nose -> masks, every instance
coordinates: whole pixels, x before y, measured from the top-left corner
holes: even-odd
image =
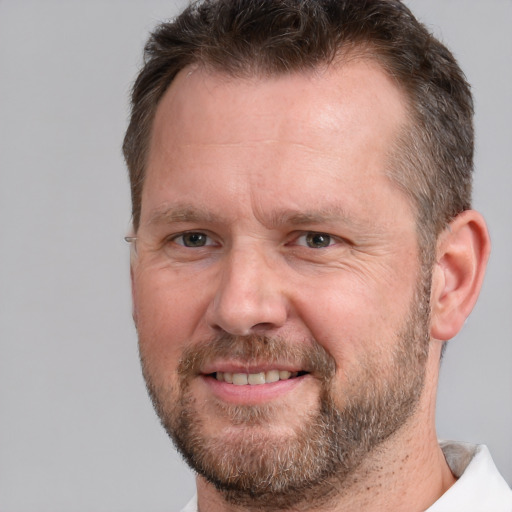
[[[232,251],[223,263],[220,277],[214,296],[208,307],[207,320],[210,327],[217,331],[223,331],[235,335],[260,334],[281,327],[286,321],[288,313],[288,305],[282,279],[275,264],[271,264],[268,258],[262,251],[258,252],[247,248]]]

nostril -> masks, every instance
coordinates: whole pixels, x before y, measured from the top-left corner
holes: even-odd
[[[256,332],[268,331],[274,328],[274,324],[273,324],[269,322],[263,322],[256,324],[251,328],[252,332]]]

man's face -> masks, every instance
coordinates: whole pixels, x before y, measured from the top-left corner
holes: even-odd
[[[373,448],[399,428],[413,414],[422,390],[428,337],[428,276],[421,275],[414,212],[406,198],[385,175],[389,152],[399,129],[407,122],[403,97],[377,65],[367,62],[353,62],[340,67],[305,75],[295,74],[273,78],[233,79],[192,68],[180,72],[158,107],[147,165],[137,246],[132,265],[135,316],[145,379],[162,421],[192,465],[238,502],[249,493],[261,496],[301,496],[329,477],[349,474]]]

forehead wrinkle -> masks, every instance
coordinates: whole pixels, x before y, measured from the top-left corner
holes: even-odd
[[[197,142],[183,143],[181,146],[186,149],[193,148],[191,149],[202,148],[242,148],[246,147],[250,148],[257,147],[258,144],[267,145],[286,145],[302,149],[310,153],[326,155],[325,149],[318,149],[304,143],[283,139],[251,139],[250,141],[228,142]]]

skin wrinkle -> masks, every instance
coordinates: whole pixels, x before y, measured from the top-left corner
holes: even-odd
[[[390,449],[395,438],[413,453],[416,428],[430,392],[423,392],[426,359],[430,368],[438,363],[428,350],[429,296],[422,280],[429,277],[420,264],[414,212],[401,191],[392,186],[383,172],[390,141],[402,122],[380,115],[375,130],[364,134],[373,141],[370,155],[366,139],[340,139],[332,130],[311,140],[319,147],[328,147],[342,157],[334,170],[321,158],[303,159],[302,149],[276,154],[264,143],[260,153],[240,151],[184,152],[179,140],[184,132],[190,141],[196,126],[186,114],[188,105],[201,111],[202,90],[174,95],[181,111],[174,113],[174,103],[163,101],[157,118],[160,143],[153,146],[144,193],[140,237],[144,237],[148,219],[162,206],[205,205],[222,225],[205,227],[219,237],[221,250],[198,249],[195,258],[176,266],[141,251],[133,270],[135,309],[145,378],[164,426],[199,474],[198,483],[201,510],[215,496],[251,508],[323,506],[331,492],[342,498],[352,489],[355,496],[364,490],[357,484],[367,476],[367,487],[376,484],[375,464],[391,468],[385,479],[392,483],[391,471],[399,471]],[[258,337],[235,338],[237,334],[257,333],[287,350],[319,344],[336,363],[332,379],[308,375],[293,383],[295,390],[252,405],[222,397],[223,384],[209,386],[206,379],[193,372],[176,373],[188,349],[201,351],[204,344],[214,348],[221,332],[233,334],[228,361],[235,361],[239,343],[258,348]],[[201,129],[210,129],[213,137],[233,128],[232,117],[243,120],[239,136],[251,138],[256,117],[239,114],[234,97],[244,97],[248,83],[241,82],[215,92],[220,95],[215,105],[224,115],[205,111]],[[272,231],[272,222],[296,222],[299,228],[349,237],[343,215],[356,219],[354,248],[341,244],[318,250],[287,243],[290,228],[283,225]],[[365,98],[375,90],[391,92],[390,104],[400,100],[377,72],[356,69],[346,85]],[[256,85],[274,102],[254,105],[287,117],[279,99],[303,79],[297,76]],[[330,213],[325,199],[333,198],[341,211],[341,233],[322,220],[317,227],[302,223],[311,214]],[[153,231],[163,237],[177,229],[203,229],[203,225],[163,225]],[[313,94],[332,94],[328,84],[321,82],[307,92]],[[299,111],[319,108],[300,93],[304,100]],[[372,120],[348,118],[346,123],[364,123]],[[265,360],[273,356],[260,347]],[[288,123],[293,140],[295,125]]]
[[[369,227],[366,221],[363,223],[350,216],[340,205],[332,205],[327,207],[323,207],[310,211],[306,211],[287,209],[268,211],[262,207],[254,209],[257,217],[262,225],[269,230],[276,230],[286,226],[297,226],[321,224],[348,225],[354,232],[369,231],[378,229],[373,222]],[[182,203],[155,209],[149,216],[148,226],[161,224],[184,223],[231,225],[232,221],[210,212],[205,207]]]
[[[320,155],[323,157],[327,156],[325,151],[316,149],[306,144],[284,139],[254,139],[251,144],[244,142],[235,142],[203,143],[199,144],[185,143],[182,144],[183,148],[198,150],[202,148],[235,149],[251,149],[259,145],[274,145],[295,147],[304,150],[313,155]],[[332,161],[336,162],[341,160],[341,158],[330,155]]]
[[[411,130],[414,126],[411,108],[407,99],[407,114],[406,121],[396,142],[392,144],[388,156],[389,160],[386,174],[392,184],[397,185],[409,202],[411,206],[416,212],[417,229],[423,249],[422,254],[431,261],[432,255],[433,236],[438,234],[438,230],[433,233],[425,229],[425,222],[419,217],[429,208],[419,207],[419,198],[429,198],[423,179],[417,178],[416,188],[411,189],[408,185],[410,180],[410,169],[417,167],[416,162],[410,163],[407,155],[412,152],[403,150],[407,140],[407,145],[417,145],[417,139],[409,136]],[[253,144],[286,144],[305,149],[314,154],[318,153],[325,157],[325,150],[317,150],[306,144],[297,142],[278,139],[254,139]],[[185,144],[185,146],[223,147],[232,148],[253,146],[246,143],[225,143],[212,144]],[[375,65],[375,61],[364,58],[358,58],[359,62],[371,67]],[[318,77],[317,69],[313,69],[312,77]],[[227,85],[233,78],[225,75]],[[395,85],[402,91],[402,85],[394,81]],[[414,152],[421,154],[420,150],[416,147]],[[404,166],[404,160],[410,165]],[[334,161],[341,159],[334,157]],[[251,78],[257,82],[256,77]],[[246,80],[252,80],[249,76]]]
[[[342,268],[351,269],[359,274],[363,281],[367,280],[373,276],[368,271],[368,262],[375,257],[383,257],[385,253],[382,248],[374,250],[375,245],[379,237],[374,233],[370,239],[365,234],[364,239],[360,236],[355,242],[347,241],[347,247],[330,248],[336,252],[328,260],[324,258],[317,263],[324,265],[323,271],[331,271]],[[260,219],[268,229],[277,229],[282,222],[289,229],[301,227],[311,229],[317,224],[322,225],[324,229],[329,227],[329,223],[336,225],[348,222],[351,232],[358,233],[364,228],[367,233],[368,227],[356,223],[351,219],[347,220],[346,216],[342,219],[337,219],[336,215],[344,215],[343,210],[339,213],[336,208],[302,213],[288,211],[266,214],[267,219]],[[186,207],[174,209],[167,209],[151,217],[151,222],[155,224],[162,222],[175,222],[212,223],[219,225],[224,221],[204,210]],[[359,253],[358,260],[348,259],[341,256],[347,251],[354,251]],[[298,248],[290,247],[284,256],[290,258]],[[391,245],[388,250],[391,253],[396,250],[396,245]],[[155,247],[155,256],[158,257],[159,246]],[[259,238],[253,234],[248,234],[248,238]],[[179,231],[183,228],[190,229],[186,226],[180,226]],[[228,239],[222,242],[230,244]],[[338,255],[338,259],[333,259],[334,255]],[[162,260],[162,265],[165,266],[165,260]]]
[[[382,247],[376,249],[375,244],[380,236],[374,235],[369,239],[359,240],[355,243],[348,242],[347,247],[331,248],[334,252],[332,256],[327,259],[325,257],[316,262],[321,266],[318,270],[326,272],[344,269],[352,271],[354,276],[359,276],[362,284],[377,278],[378,275],[382,275],[384,280],[391,279],[391,275],[384,270],[387,264],[386,260],[382,260],[383,257],[392,255],[397,251],[398,245],[392,244],[386,250]],[[298,228],[304,223],[304,227],[315,228],[308,223],[314,221],[326,226],[330,219],[323,220],[322,214],[312,213],[306,213],[304,218],[300,215],[290,217],[290,221],[285,221],[285,225],[296,224]],[[182,217],[181,212],[169,213],[178,222],[188,222],[188,215],[191,214],[191,222],[201,222],[200,217],[194,211],[189,211]],[[283,256],[289,259],[298,248],[291,247]],[[252,243],[260,237],[254,234],[250,234],[245,236]],[[343,256],[347,251],[358,254],[358,258]],[[377,267],[372,268],[367,265],[378,257]],[[163,267],[174,262],[163,259],[160,263]],[[156,259],[161,259],[159,253],[161,249],[157,245],[155,252]],[[270,229],[277,229],[271,220],[266,227]],[[220,221],[211,217],[208,221],[217,223]],[[244,237],[240,237],[237,247],[241,245]],[[294,265],[302,265],[303,261],[299,260]],[[410,257],[417,257],[413,253]],[[285,218],[289,214],[283,214]],[[282,215],[276,215],[277,219]]]
[[[337,489],[333,481],[340,482],[359,466],[365,453],[372,450],[394,432],[381,424],[384,418],[392,424],[403,424],[415,409],[423,387],[424,371],[429,346],[428,325],[428,304],[422,294],[429,285],[430,273],[426,272],[419,282],[405,331],[398,335],[401,343],[392,354],[394,372],[393,383],[375,374],[375,363],[361,361],[359,375],[355,380],[349,375],[343,395],[350,397],[343,409],[337,410],[334,398],[328,393],[336,366],[335,360],[313,341],[306,344],[311,347],[306,353],[304,344],[291,347],[286,341],[252,336],[251,341],[226,335],[186,349],[178,367],[180,378],[181,397],[179,405],[164,404],[159,398],[173,393],[155,388],[150,373],[144,370],[148,390],[165,428],[189,463],[201,473],[206,473],[211,482],[216,482],[218,477],[213,477],[214,466],[199,461],[216,452],[222,453],[222,460],[215,463],[215,471],[224,471],[223,484],[216,484],[228,502],[238,505],[247,504],[258,505],[262,511],[275,510],[275,506],[290,507],[307,501],[308,505],[323,504],[330,498],[329,489]],[[255,465],[249,475],[242,471],[234,452],[229,453],[225,443],[206,439],[201,434],[201,424],[195,416],[190,416],[194,400],[187,390],[191,380],[208,360],[228,356],[245,358],[249,363],[262,357],[266,362],[286,358],[303,360],[303,365],[312,364],[312,372],[325,386],[322,394],[321,409],[330,419],[326,425],[318,416],[310,421],[307,436],[299,442],[302,460],[312,460],[305,457],[314,447],[306,439],[313,439],[313,444],[317,446],[313,460],[323,457],[325,470],[315,476],[315,485],[305,485],[313,476],[304,471],[305,463],[297,461],[297,451],[290,459],[290,452],[282,452],[277,456],[268,453],[269,441],[265,438],[260,442],[254,431],[249,442],[241,438],[237,451],[250,459],[256,453],[265,458]],[[233,425],[261,425],[270,419],[272,411],[268,409],[225,405],[225,409]],[[295,484],[284,492],[275,480],[267,478],[269,474],[281,474],[279,481],[286,475],[295,482],[301,482],[301,490]],[[379,383],[385,385],[378,391],[363,382]],[[339,462],[327,463],[326,458],[332,457]],[[316,438],[313,432],[320,427],[320,433]],[[330,455],[326,455],[335,447],[339,447]],[[342,446],[345,439],[349,445]],[[268,469],[269,460],[273,469]],[[144,368],[145,358],[141,355]],[[369,424],[362,427],[361,422]]]

